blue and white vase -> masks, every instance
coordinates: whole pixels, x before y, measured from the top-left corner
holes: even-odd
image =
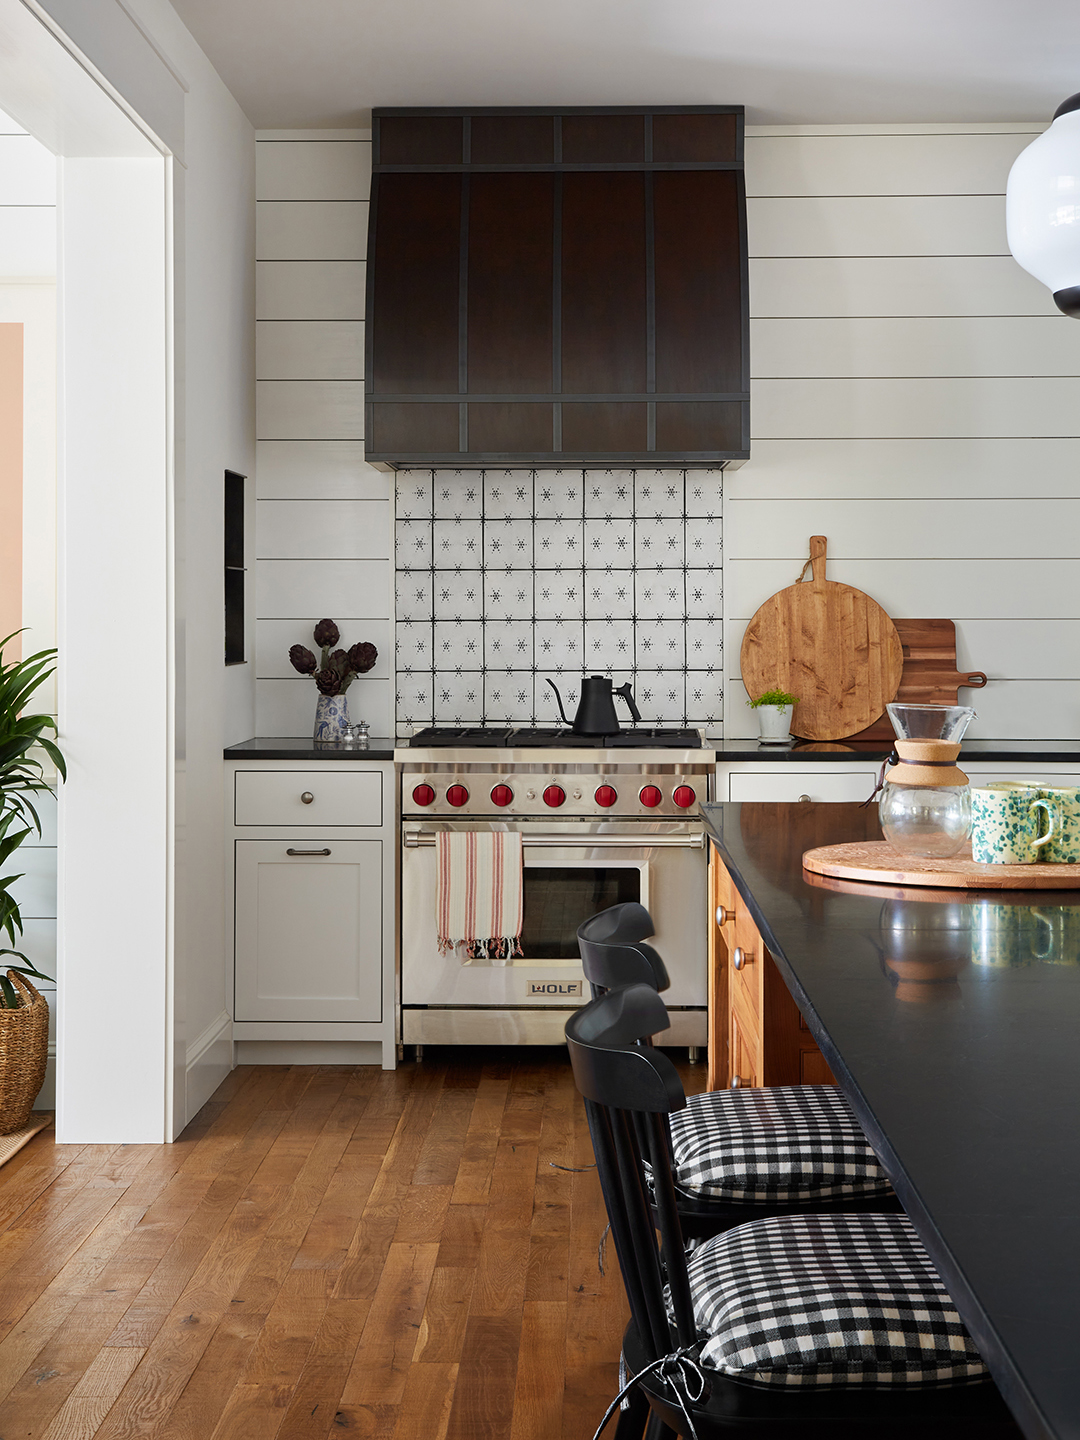
[[[328,696],[320,694],[318,697],[313,735],[316,742],[341,742],[350,738],[349,721],[346,695]]]

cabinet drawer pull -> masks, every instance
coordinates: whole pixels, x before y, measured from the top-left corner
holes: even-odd
[[[732,1077],[729,1088],[735,1090],[745,1088],[749,1085],[749,1082],[737,1075]]]
[[[286,855],[293,857],[303,857],[308,856],[329,857],[332,851],[328,848],[318,849],[303,849],[287,848]]]
[[[736,946],[733,952],[732,962],[735,969],[741,971],[747,961],[746,953],[743,948]]]
[[[799,803],[812,803],[810,795],[804,793],[798,797]]]
[[[315,797],[311,791],[303,791],[300,797],[302,803],[306,805],[312,804]]]
[[[722,928],[733,916],[733,912],[722,905],[716,906],[715,917],[715,922],[717,926]]]

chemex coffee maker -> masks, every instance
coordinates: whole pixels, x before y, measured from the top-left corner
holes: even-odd
[[[619,731],[620,727],[613,696],[618,695],[627,703],[634,724],[642,719],[628,682],[616,689],[609,677],[592,675],[583,678],[579,703],[572,724],[567,718],[559,689],[549,677],[546,681],[554,691],[563,723],[571,728],[573,733],[584,736],[610,735]]]

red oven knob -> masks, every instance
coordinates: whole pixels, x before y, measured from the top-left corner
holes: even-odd
[[[672,797],[676,806],[685,809],[695,804],[696,796],[695,790],[691,787],[686,785],[681,785],[676,788]]]
[[[655,786],[650,785],[643,787],[639,794],[639,799],[641,804],[649,808],[654,808],[661,803],[663,797],[661,791]]]
[[[564,790],[560,787],[556,785],[550,785],[544,790],[543,795],[544,803],[550,807],[556,808],[562,806],[566,798]]]
[[[466,804],[469,798],[469,792],[465,787],[459,784],[456,784],[449,787],[446,796],[447,801],[451,806],[460,807]]]
[[[494,787],[490,794],[490,798],[493,804],[500,807],[508,806],[512,801],[514,797],[512,789],[508,785],[499,784]]]
[[[595,800],[597,804],[604,808],[608,808],[614,805],[617,799],[617,793],[615,789],[608,785],[602,785],[595,792]]]
[[[420,784],[415,787],[412,793],[413,802],[421,806],[427,806],[432,804],[435,799],[435,792],[433,788],[426,784]]]

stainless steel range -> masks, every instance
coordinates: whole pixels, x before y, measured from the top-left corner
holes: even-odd
[[[657,926],[654,943],[663,956],[673,983],[665,995],[674,1023],[659,1043],[697,1047],[706,1044],[706,847],[699,805],[710,798],[715,756],[696,731],[621,731],[616,737],[580,737],[569,731],[428,731],[416,735],[395,757],[401,765],[402,860],[401,915],[402,1039],[403,1043],[561,1043],[567,1014],[589,997],[577,950],[576,931],[582,920],[611,904],[634,899],[647,906]],[[443,829],[519,829],[524,843],[524,958],[509,961],[467,960],[438,954],[435,921],[435,833]]]

